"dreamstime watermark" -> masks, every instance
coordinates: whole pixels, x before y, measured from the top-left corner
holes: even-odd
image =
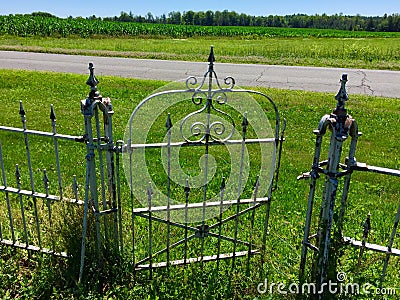
[[[301,284],[297,283],[286,284],[281,282],[281,283],[270,282],[266,279],[257,285],[257,291],[261,294],[282,294],[280,295],[289,294],[324,294],[328,293],[333,295],[337,294],[348,295],[396,295],[396,288],[378,288],[369,283],[360,284],[356,283],[346,283],[347,275],[343,272],[339,272],[337,275],[337,282],[330,280],[318,287],[316,283],[305,283]]]

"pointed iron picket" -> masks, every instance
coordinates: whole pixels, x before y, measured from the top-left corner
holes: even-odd
[[[27,129],[26,120],[26,115],[25,111],[23,107],[22,101],[20,101],[20,109],[19,113],[21,117],[21,121],[23,126],[24,135],[24,139],[26,151],[27,162],[29,173],[31,190],[32,194],[34,209],[34,213],[36,228],[36,232],[38,240],[38,244],[39,248],[42,248],[41,232],[40,229],[38,213],[37,204],[37,200],[35,196],[34,197],[35,191],[35,187],[34,183],[32,166],[30,149],[29,144],[28,135],[29,134],[25,133]]]
[[[0,140],[0,163],[2,175],[2,179],[5,190],[6,190],[5,195],[6,199],[8,216],[9,220],[9,225],[11,232],[12,239],[12,243],[15,244],[16,241],[14,229],[13,215],[11,209],[11,205],[8,191],[7,190],[8,185],[7,184],[4,162],[3,157],[2,144]],[[1,239],[3,239],[2,236]]]
[[[57,135],[56,126],[56,114],[55,114],[53,105],[51,105],[50,120],[51,118],[53,137],[54,151],[55,155],[57,172],[58,180],[59,193],[60,199],[63,199],[63,187],[61,173],[60,161],[59,157],[58,140],[56,136]]]

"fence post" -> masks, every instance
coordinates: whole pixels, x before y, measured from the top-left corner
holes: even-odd
[[[342,231],[342,227],[351,175],[354,166],[356,163],[355,154],[358,135],[359,137],[357,122],[348,114],[345,108],[345,102],[349,99],[346,90],[347,74],[343,74],[341,80],[341,86],[339,91],[335,98],[337,101],[337,105],[333,112],[324,116],[320,121],[318,129],[314,131],[317,137],[313,164],[311,172],[298,177],[298,179],[305,178],[311,178],[309,200],[303,242],[300,267],[300,280],[304,281],[306,257],[308,248],[312,249],[315,253],[315,261],[312,271],[312,279],[315,281],[320,297],[327,296],[327,292],[324,288],[329,280],[335,280],[336,268],[336,260],[339,248],[343,240]],[[323,191],[321,208],[318,223],[318,229],[315,235],[310,236],[310,226],[314,200],[316,180],[319,178],[319,174],[325,175],[325,181]],[[338,179],[344,175],[345,179],[340,208],[339,217],[336,223],[335,235],[331,244],[335,203],[338,186]],[[322,139],[328,128],[331,132],[330,144],[327,161],[320,161]],[[343,143],[350,135],[352,139],[348,159],[347,157],[345,166],[340,164]],[[314,236],[316,239],[316,246],[312,245],[309,240]],[[341,167],[345,171],[340,171]]]
[[[82,237],[81,260],[79,279],[81,282],[83,274],[85,254],[88,212],[92,211],[95,218],[96,239],[98,258],[98,265],[101,269],[105,254],[103,250],[109,250],[110,242],[114,236],[113,250],[118,251],[109,251],[106,253],[118,253],[119,249],[119,220],[117,215],[118,209],[115,170],[114,152],[116,151],[114,144],[112,133],[112,117],[113,113],[111,102],[109,98],[103,98],[97,89],[98,81],[94,74],[94,67],[92,63],[89,63],[90,75],[86,83],[91,87],[89,95],[86,99],[81,101],[81,111],[84,117],[85,131],[83,139],[86,144],[86,176],[84,210]],[[100,127],[99,109],[102,114],[103,128]],[[107,218],[108,215],[113,215],[112,219]],[[103,176],[106,172],[107,179]],[[114,223],[110,226],[109,222]]]
[[[339,92],[335,98],[338,102],[335,110],[330,116],[330,126],[332,130],[326,172],[326,177],[324,186],[321,210],[321,217],[320,217],[317,235],[317,246],[318,248],[316,276],[317,284],[322,286],[322,284],[328,281],[328,274],[334,274],[334,263],[329,254],[330,247],[331,233],[338,182],[339,165],[342,152],[342,144],[347,139],[352,120],[347,114],[345,107],[345,102],[348,98],[345,87],[347,80],[347,74],[343,74],[341,81],[341,87]]]

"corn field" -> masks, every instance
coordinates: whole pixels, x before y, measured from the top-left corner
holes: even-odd
[[[104,21],[98,19],[92,20],[81,18],[61,18],[26,15],[9,15],[7,16],[0,16],[0,35],[8,35],[24,37],[31,36],[54,37],[66,37],[70,36],[91,37],[96,35],[117,37],[124,36],[161,36],[175,38],[204,37],[206,36],[215,37],[259,38],[268,37],[319,37],[342,38],[394,37],[400,37],[400,33],[392,32],[376,32],[346,31],[327,29],[311,29],[289,28],[265,27],[239,26],[207,26],[185,25],[161,24]]]

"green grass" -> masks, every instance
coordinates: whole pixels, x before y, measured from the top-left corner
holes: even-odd
[[[4,298],[99,298],[176,299],[209,297],[252,299],[259,296],[255,287],[266,278],[271,282],[283,282],[289,284],[297,281],[301,246],[309,186],[307,182],[296,181],[297,176],[311,167],[315,138],[312,133],[323,115],[331,112],[335,105],[334,95],[330,94],[258,88],[273,98],[282,114],[288,122],[284,147],[280,180],[272,204],[269,230],[263,266],[259,255],[253,258],[253,266],[250,275],[246,275],[244,264],[239,264],[237,272],[231,272],[229,262],[222,263],[220,272],[216,274],[214,263],[206,264],[202,274],[198,265],[181,268],[171,268],[169,275],[165,270],[155,271],[153,280],[149,281],[145,272],[138,273],[135,280],[127,262],[109,268],[108,283],[99,290],[97,272],[89,262],[88,280],[79,286],[76,282],[77,266],[68,261],[34,254],[29,258],[24,250],[13,250],[4,246],[0,246],[0,295]],[[56,110],[59,133],[78,135],[83,133],[83,118],[80,112],[80,100],[85,98],[89,90],[85,83],[87,76],[53,73],[0,70],[0,93],[2,97],[3,112],[0,116],[0,125],[20,127],[19,100],[23,101],[27,117],[27,126],[31,129],[50,130],[49,108],[52,103]],[[347,105],[350,114],[357,120],[363,135],[359,140],[357,154],[358,161],[380,166],[399,169],[400,165],[398,128],[400,128],[400,102],[396,99],[351,95]],[[362,235],[362,224],[367,214],[372,212],[372,230],[368,241],[385,245],[389,238],[400,194],[398,178],[372,174],[355,173],[352,181],[345,227],[345,235],[360,239]],[[111,97],[115,113],[114,120],[115,139],[122,139],[127,121],[135,105],[153,91],[166,83],[158,81],[148,81],[110,77],[100,77],[99,89],[104,97]],[[347,247],[340,263],[340,271],[345,271],[352,282],[366,282],[376,285],[379,279],[383,255],[367,251],[359,271],[355,270],[359,251]],[[78,145],[74,148],[64,148],[62,158],[72,169],[65,171],[65,176],[70,178],[75,170],[81,172],[85,166],[84,148]],[[384,286],[399,288],[400,283],[398,276],[399,258],[393,257],[390,261],[388,273]],[[8,151],[6,159],[9,163],[9,178],[13,177],[13,163],[24,160],[24,149],[20,151]],[[67,215],[57,220],[66,228],[79,228],[80,217],[71,212],[71,216]],[[18,141],[11,136],[1,135],[3,146],[14,142],[16,148]],[[5,229],[5,204],[2,200],[0,218]],[[319,209],[322,192],[320,187],[317,192],[315,211]],[[327,156],[328,138],[325,139],[322,158]],[[40,141],[30,142],[36,150],[40,150]],[[146,222],[137,226],[146,233]],[[84,174],[79,173],[79,182],[83,186]],[[43,166],[49,165],[49,158],[44,159],[42,154]],[[397,235],[394,246],[399,249],[400,241]],[[77,232],[65,232],[66,235],[81,234]],[[280,295],[272,295],[272,299],[280,299]],[[26,172],[23,183],[27,184]],[[137,252],[146,252],[140,247]],[[125,229],[129,232],[129,223]],[[145,235],[142,242],[146,244]]]
[[[221,26],[190,26],[166,24],[149,24],[100,21],[96,20],[47,18],[26,16],[0,16],[0,50],[12,50],[55,53],[144,58],[175,60],[200,61],[208,54],[210,45],[214,45],[218,53],[218,62],[247,63],[354,68],[400,70],[400,32],[376,32],[346,31],[327,29],[311,29],[289,28]]]
[[[301,36],[290,37],[280,36],[255,38],[209,37],[201,37],[178,39],[163,37],[104,37],[100,36],[91,38],[69,37],[65,38],[43,37],[18,37],[3,34],[0,38],[0,49],[52,53],[110,56],[191,61],[203,61],[208,54],[211,44],[215,47],[218,62],[293,65],[350,68],[383,69],[400,70],[400,37],[361,37],[357,38]]]

